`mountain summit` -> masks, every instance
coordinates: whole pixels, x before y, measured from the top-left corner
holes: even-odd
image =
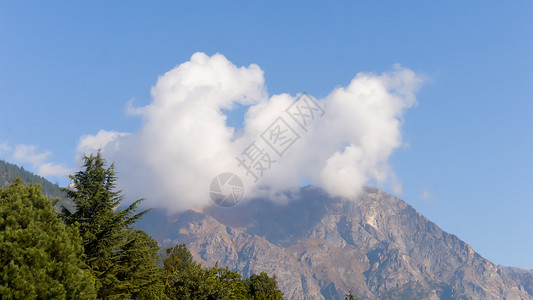
[[[330,197],[318,188],[309,186],[287,195],[292,199],[287,205],[281,206],[259,199],[228,208],[212,207],[200,213],[188,211],[169,219],[163,217],[156,211],[146,216],[139,226],[161,242],[164,246],[179,243],[186,243],[196,260],[209,265],[218,262],[240,272],[245,276],[264,271],[275,275],[287,299],[344,299],[344,295],[350,290],[361,299],[533,299],[533,271],[495,265],[475,252],[471,247],[456,236],[443,231],[405,202],[376,188],[367,187],[358,201],[346,201]]]

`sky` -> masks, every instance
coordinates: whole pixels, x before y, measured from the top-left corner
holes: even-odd
[[[115,162],[125,182],[145,182],[124,190],[125,194],[149,198],[155,185],[165,177],[184,178],[184,173],[212,179],[212,174],[201,168],[201,158],[212,159],[217,152],[241,150],[267,127],[271,118],[303,92],[315,97],[326,113],[290,154],[263,179],[265,185],[283,184],[275,180],[280,175],[288,185],[312,183],[347,196],[337,184],[335,166],[353,163],[344,174],[365,184],[376,185],[404,200],[441,228],[460,237],[485,257],[497,264],[533,269],[533,196],[528,192],[533,183],[533,17],[533,4],[529,1],[501,2],[493,1],[449,2],[400,1],[300,2],[166,2],[150,3],[127,1],[79,3],[59,2],[0,1],[0,158],[24,167],[62,185],[69,183],[64,175],[79,169],[80,152],[102,147],[107,158]],[[161,199],[173,193],[180,193],[191,183],[176,178],[176,188],[171,181],[162,183]],[[190,116],[199,125],[189,132],[183,122]],[[323,165],[306,167],[317,160]],[[183,86],[195,88],[185,93]],[[184,200],[178,208],[191,204]],[[155,200],[154,205],[169,205]]]

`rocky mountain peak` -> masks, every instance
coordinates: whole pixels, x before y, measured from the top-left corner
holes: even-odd
[[[218,262],[240,272],[245,276],[264,271],[276,275],[280,286],[288,299],[344,299],[344,294],[350,290],[361,299],[533,299],[533,272],[514,268],[508,268],[495,265],[478,254],[467,244],[454,235],[445,232],[405,202],[376,188],[366,187],[363,194],[357,201],[347,201],[330,197],[319,188],[308,186],[295,193],[287,193],[290,200],[287,205],[277,205],[265,199],[257,199],[228,208],[212,207],[201,213],[188,211],[176,217],[173,222],[163,222],[157,226],[148,226],[155,215],[143,221],[141,226],[164,244],[186,243],[197,260],[208,265]]]

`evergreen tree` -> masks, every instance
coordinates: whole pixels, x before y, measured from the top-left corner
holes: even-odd
[[[17,179],[6,189],[0,188],[0,299],[95,299],[96,292],[90,269],[82,262],[83,252],[80,236],[75,226],[65,226],[59,217],[54,211],[51,201],[41,193],[39,185],[30,185],[23,187],[21,179]]]
[[[206,279],[203,271],[200,265],[193,261],[193,258],[191,254],[188,250],[185,244],[180,244],[175,247],[168,247],[166,250],[166,255],[164,260],[165,282],[165,293],[169,299],[192,299],[199,298],[201,294],[209,294],[205,287]],[[205,299],[205,297],[200,298]]]
[[[10,183],[16,178],[20,178],[24,185],[31,183],[40,184],[40,188],[43,195],[52,198],[58,197],[60,200],[55,206],[57,212],[61,212],[61,206],[65,206],[68,210],[73,210],[73,204],[66,196],[66,195],[57,184],[53,184],[44,178],[40,176],[31,173],[16,165],[0,160],[0,187],[8,187]]]
[[[120,190],[116,190],[116,177],[113,163],[108,169],[99,151],[96,155],[85,156],[83,170],[76,173],[70,177],[74,184],[74,190],[63,189],[73,201],[76,209],[75,213],[70,213],[67,209],[63,209],[63,216],[66,224],[78,224],[83,243],[86,261],[97,279],[98,297],[110,299],[130,297],[130,291],[137,294],[142,289],[147,289],[146,285],[153,281],[155,263],[153,259],[156,252],[155,248],[147,238],[139,233],[132,232],[133,225],[147,210],[139,213],[135,213],[137,206],[142,199],[136,201],[123,210],[117,209],[123,200]],[[132,245],[144,244],[143,250],[132,250]],[[131,264],[143,265],[141,269],[136,268]],[[135,262],[125,262],[132,258]]]
[[[171,247],[167,248],[167,254],[164,262],[165,274],[165,294],[170,299],[218,299],[223,300],[228,299],[248,299],[245,285],[241,278],[241,275],[226,268],[220,268],[217,263],[215,266],[204,268],[199,264],[193,261],[192,256],[184,244],[179,244],[175,248]]]
[[[118,262],[119,268],[117,274],[118,280],[122,283],[119,288],[122,294],[131,299],[151,299],[160,298],[163,292],[162,271],[156,265],[159,259],[158,252],[159,248],[156,241],[142,230],[135,230],[130,235],[121,250],[122,252]]]
[[[248,291],[250,298],[256,300],[283,300],[283,294],[277,285],[276,277],[269,277],[267,273],[262,272],[259,275],[253,274],[245,280],[245,285]]]

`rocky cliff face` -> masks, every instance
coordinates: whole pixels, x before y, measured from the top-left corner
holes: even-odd
[[[275,275],[287,299],[344,299],[344,294],[350,290],[361,299],[533,299],[533,272],[519,269],[497,266],[480,256],[467,244],[455,236],[447,233],[421,215],[405,202],[375,188],[366,188],[364,195],[357,201],[345,201],[330,198],[319,189],[312,187],[307,187],[287,196],[293,199],[285,206],[277,206],[267,201],[258,200],[228,208],[213,207],[201,213],[187,211],[168,222],[155,214],[143,221],[141,227],[165,245],[186,243],[196,259],[205,264],[211,265],[218,262],[240,272],[245,276],[264,271]]]

